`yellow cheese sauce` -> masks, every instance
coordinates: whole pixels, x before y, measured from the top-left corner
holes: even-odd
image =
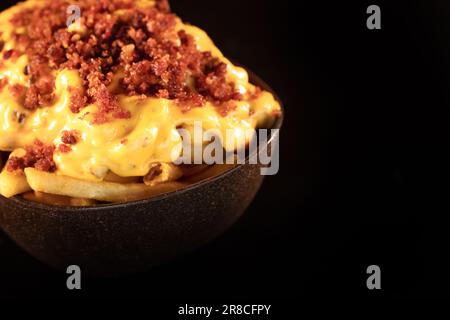
[[[63,130],[77,130],[81,135],[80,141],[67,153],[55,152],[54,158],[58,174],[91,181],[101,181],[109,171],[123,177],[144,176],[148,173],[152,163],[169,163],[173,161],[173,151],[182,139],[177,129],[181,127],[192,129],[196,122],[202,122],[203,130],[216,129],[226,138],[228,129],[232,129],[236,137],[271,120],[276,112],[280,110],[280,106],[271,93],[265,92],[255,99],[236,101],[237,108],[224,117],[220,115],[216,107],[209,102],[202,106],[183,113],[175,101],[165,99],[119,96],[120,105],[131,113],[131,119],[116,119],[104,124],[93,124],[93,115],[98,107],[94,105],[89,105],[76,114],[69,110],[70,98],[68,87],[82,88],[83,84],[77,71],[64,69],[55,72],[55,97],[54,104],[31,111],[24,108],[21,102],[12,96],[6,85],[0,92],[0,151],[10,151],[30,145],[37,139],[45,143],[61,144],[61,138]],[[245,70],[230,63],[215,46],[206,33],[198,28],[178,21],[178,28],[183,29],[194,37],[201,51],[209,51],[228,65],[228,78],[235,82],[237,87],[242,94],[253,91],[254,87],[249,82],[248,75]],[[24,73],[28,60],[25,54],[16,59],[0,60],[0,80],[6,77],[10,85],[20,84],[28,87],[29,79]],[[14,13],[25,6],[36,5],[40,1],[32,0],[0,13],[0,40],[5,41],[4,50],[13,49],[16,44],[11,39],[12,27],[8,21]],[[226,150],[235,149],[232,141],[222,141]],[[20,124],[18,120],[21,114],[26,116]]]

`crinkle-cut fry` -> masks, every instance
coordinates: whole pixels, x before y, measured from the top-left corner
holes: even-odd
[[[94,199],[99,201],[110,202],[124,202],[145,199],[165,193],[178,190],[186,186],[186,184],[177,182],[167,183],[151,187],[144,184],[123,184],[107,182],[95,182],[85,181],[65,176],[40,171],[33,168],[26,168],[25,172],[28,182],[33,190],[51,194],[61,195],[76,198]]]
[[[155,186],[159,184],[171,182],[179,180],[183,176],[183,172],[180,167],[170,163],[152,163],[149,173],[144,177],[144,183],[149,186]]]
[[[26,179],[24,172],[20,170],[11,171],[7,170],[6,162],[0,174],[0,194],[6,198],[10,198],[17,195],[31,190],[31,189]],[[9,155],[10,157],[17,156],[22,156],[27,152],[22,149],[17,149]]]
[[[29,201],[50,205],[57,206],[73,206],[77,207],[90,206],[94,206],[97,202],[91,199],[73,198],[66,196],[54,195],[36,191],[31,191],[23,194],[23,198]]]

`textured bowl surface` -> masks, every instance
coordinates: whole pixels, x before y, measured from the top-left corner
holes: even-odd
[[[122,204],[82,208],[55,207],[28,202],[20,197],[9,199],[0,196],[0,226],[17,244],[34,257],[51,266],[64,269],[73,264],[78,265],[88,274],[105,276],[142,271],[154,265],[163,263],[193,250],[217,237],[230,227],[244,212],[255,196],[263,180],[259,165],[244,164],[176,192],[170,193],[146,200]],[[257,77],[251,73],[251,81],[267,90],[272,90]],[[280,118],[273,128],[280,128],[284,119]],[[268,145],[260,146],[260,152],[264,152],[270,146],[271,140]]]

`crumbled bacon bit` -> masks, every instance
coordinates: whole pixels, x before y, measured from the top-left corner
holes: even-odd
[[[10,172],[17,170],[23,170],[24,168],[33,167],[39,170],[47,172],[52,172],[56,171],[56,165],[53,160],[53,155],[56,148],[52,145],[47,145],[37,139],[32,146],[25,147],[26,153],[24,157],[12,157],[8,160],[7,169]]]
[[[129,111],[125,110],[119,105],[117,96],[112,95],[104,84],[99,84],[99,88],[91,88],[94,97],[98,104],[98,111],[94,115],[94,124],[102,124],[108,122],[108,114],[112,114],[114,118],[119,119],[126,119],[131,117],[131,113]]]
[[[205,96],[209,96],[216,101],[223,102],[231,100],[241,100],[242,98],[240,93],[236,91],[234,83],[227,83],[225,79],[227,71],[227,66],[224,62],[220,62],[213,66],[207,74],[202,76],[197,79],[197,83],[198,91]]]
[[[40,78],[27,89],[24,105],[25,109],[34,110],[39,107],[46,106],[50,105],[54,99],[54,95],[53,91],[54,87],[54,76],[48,75]]]
[[[18,170],[22,170],[25,168],[24,159],[22,158],[16,157],[12,157],[8,160],[6,168],[9,172],[13,172]]]
[[[236,110],[237,108],[237,107],[236,103],[232,101],[228,101],[221,104],[219,108],[219,114],[220,114],[225,117],[226,116],[232,111]]]
[[[169,1],[167,0],[157,0],[156,2],[156,6],[160,11],[165,12],[170,12],[171,9],[170,8]]]
[[[60,144],[58,147],[58,151],[62,153],[68,153],[72,151],[72,150],[71,146],[64,144]]]
[[[17,84],[15,84],[9,87],[10,94],[11,93],[15,98],[20,97],[24,95],[26,91],[26,87],[22,86],[24,85]]]
[[[71,87],[69,86],[68,91],[69,89],[70,96],[70,100],[69,109],[74,113],[79,113],[81,110],[86,104],[88,99],[85,95],[84,90],[82,89]]]
[[[3,88],[7,86],[9,81],[8,82],[8,78],[6,77],[2,78],[0,80],[0,91],[4,89]]]
[[[3,50],[5,43],[3,40],[0,40],[0,52]]]
[[[62,136],[61,140],[64,144],[73,145],[79,142],[80,134],[78,131],[74,130],[68,131],[66,130],[62,132]]]
[[[184,97],[180,97],[178,101],[181,108],[182,112],[186,112],[190,111],[193,107],[200,107],[204,105],[205,101],[204,97],[202,95],[194,93],[191,93]]]
[[[254,91],[250,93],[250,100],[255,100],[257,99],[262,95],[263,91],[260,87],[255,87]]]
[[[30,60],[30,66],[27,70],[31,80],[31,87],[26,91],[25,108],[32,110],[50,103],[53,97],[54,82],[46,80],[46,85],[40,85],[43,78],[47,80],[51,70],[59,70],[65,68],[78,70],[84,82],[84,90],[72,93],[70,108],[72,112],[77,113],[88,103],[96,103],[99,109],[94,115],[94,123],[100,124],[109,121],[113,118],[128,118],[131,114],[119,106],[116,93],[124,93],[128,95],[142,95],[177,100],[183,110],[191,102],[190,108],[203,106],[205,102],[209,101],[219,106],[225,102],[242,99],[234,84],[226,79],[227,66],[212,56],[211,52],[202,52],[198,50],[194,38],[183,30],[178,31],[176,27],[176,17],[171,11],[167,0],[157,0],[155,6],[139,7],[131,0],[84,0],[76,1],[81,10],[82,32],[70,32],[66,25],[68,0],[42,0],[44,5],[22,10],[13,16],[11,21],[15,27],[23,27],[27,32],[14,36]],[[111,83],[113,76],[122,70],[124,77],[121,81],[121,92],[110,93],[108,87]],[[121,9],[122,15],[112,14]]]

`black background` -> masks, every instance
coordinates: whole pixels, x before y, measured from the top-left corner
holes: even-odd
[[[268,178],[257,198],[243,218],[225,235],[207,247],[173,263],[153,269],[147,273],[119,279],[85,279],[81,292],[69,292],[65,287],[66,274],[55,272],[27,256],[0,233],[0,295],[9,297],[94,298],[129,298],[174,299],[182,303],[193,301],[225,302],[243,300],[263,303],[283,298],[316,297],[446,297],[446,255],[448,239],[446,225],[439,215],[449,211],[434,205],[446,195],[435,190],[430,178],[443,176],[439,166],[440,158],[435,151],[445,147],[437,142],[445,127],[437,123],[444,120],[436,111],[444,109],[448,98],[448,53],[450,4],[440,1],[267,1],[260,0],[192,1],[171,0],[173,10],[185,20],[206,29],[224,54],[253,70],[269,83],[282,99],[286,109],[286,121],[281,140],[281,169],[279,175]],[[382,273],[382,291],[369,291],[366,287],[366,268],[371,264],[380,265]],[[382,12],[382,30],[368,30],[366,8],[372,4],[380,5]],[[0,6],[4,9],[9,1],[2,1]]]

